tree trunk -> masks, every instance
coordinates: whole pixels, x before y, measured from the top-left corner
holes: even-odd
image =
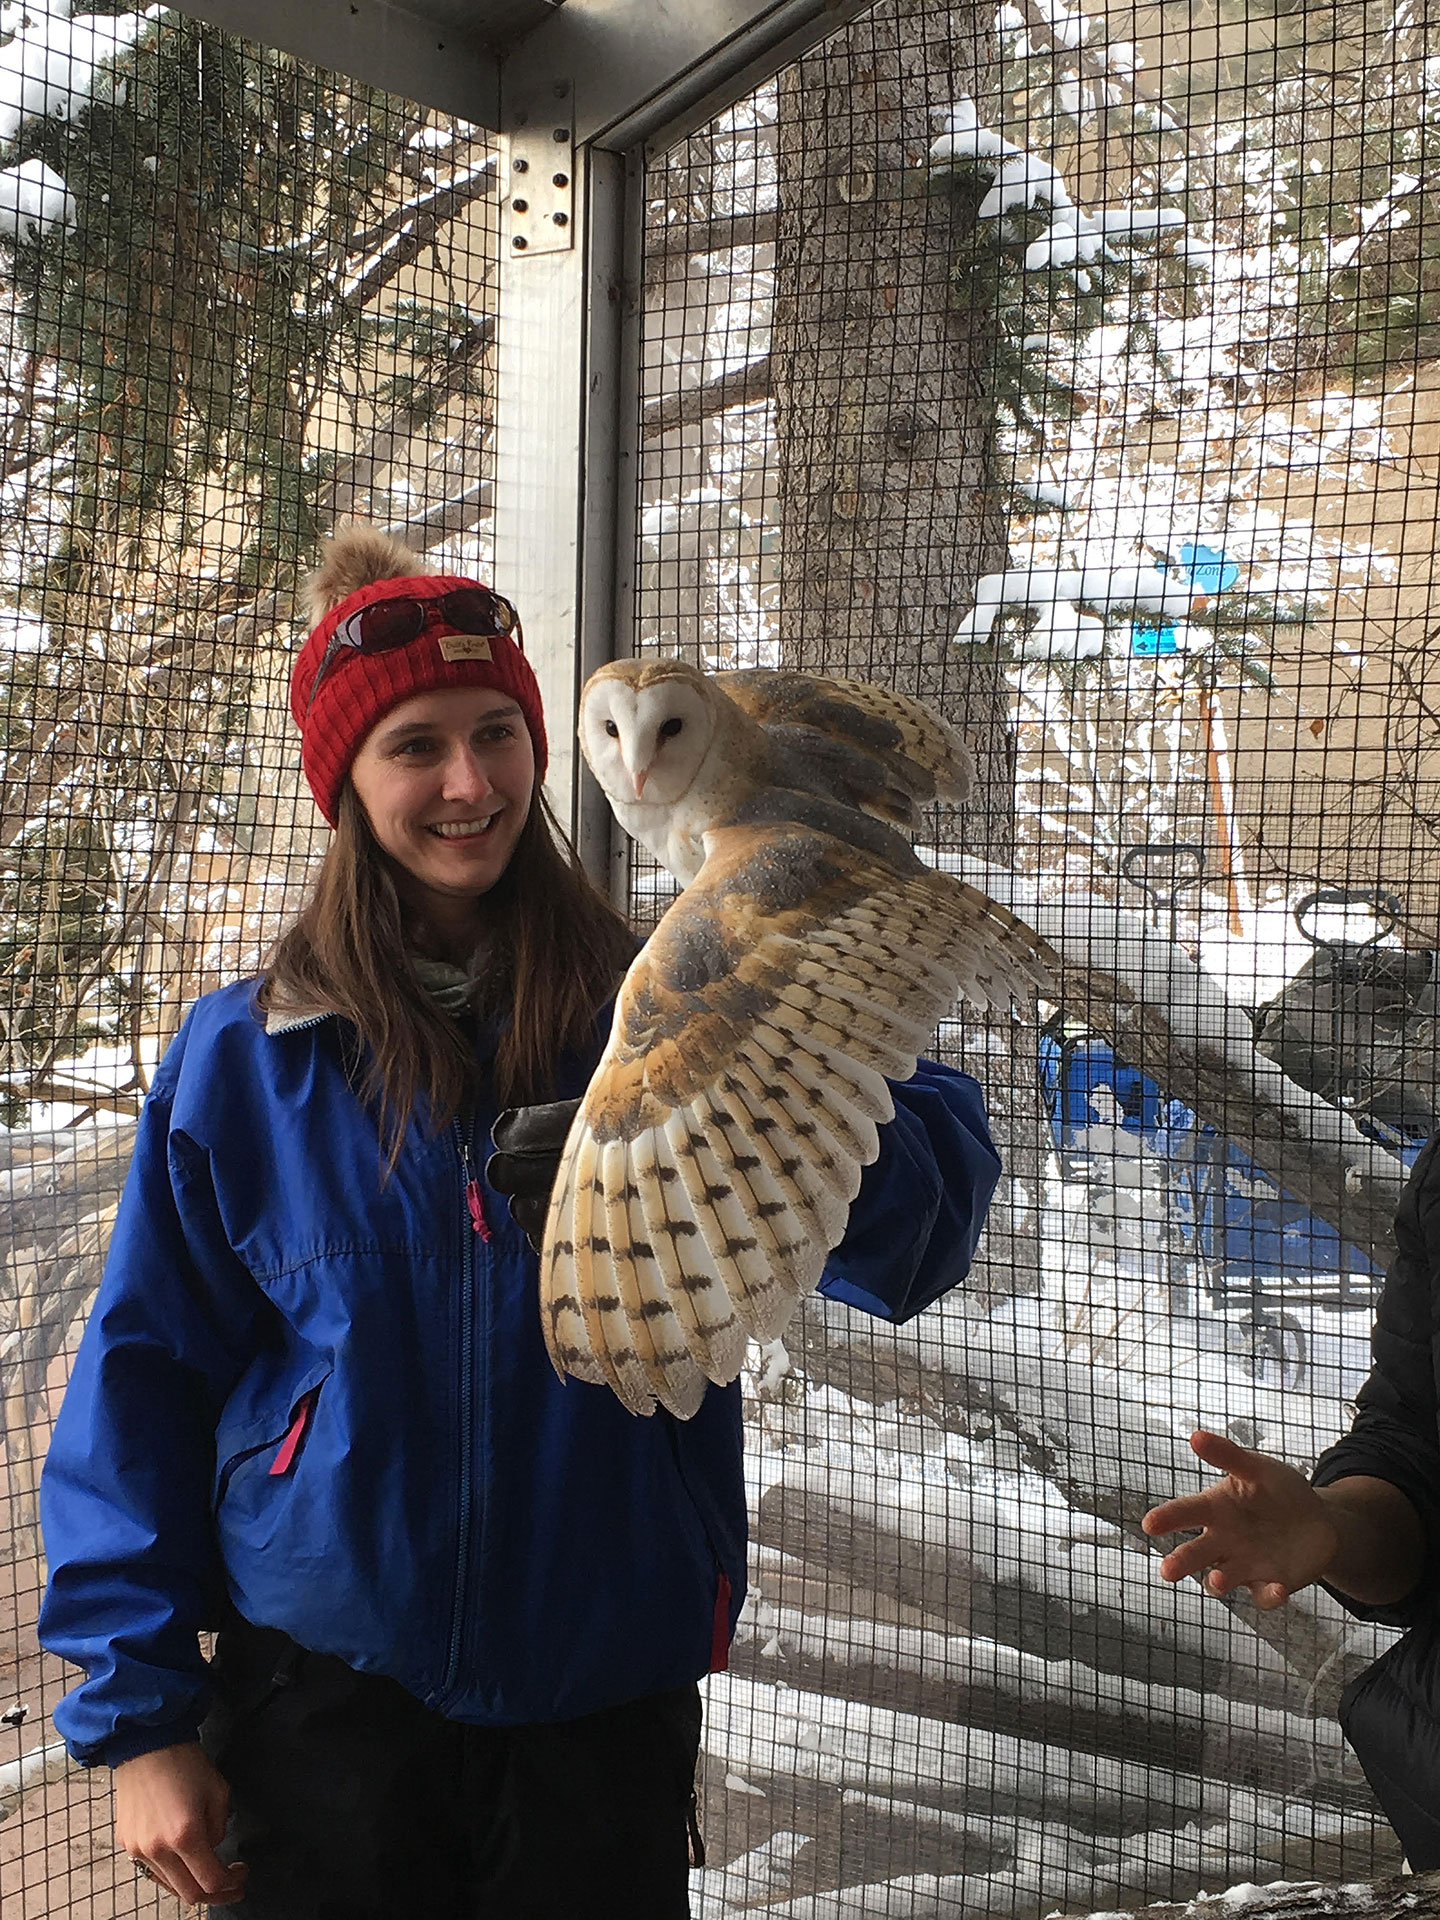
[[[782,660],[789,668],[872,679],[924,698],[966,733],[977,761],[976,792],[964,816],[964,842],[1005,862],[1013,844],[1013,743],[1001,667],[948,644],[980,574],[1005,565],[1007,516],[995,476],[994,414],[987,395],[996,321],[990,313],[961,308],[951,285],[954,255],[977,210],[980,189],[930,184],[925,165],[935,112],[963,93],[982,99],[996,71],[991,29],[982,16],[919,0],[885,0],[781,76],[778,106],[778,215],[772,362],[779,477]],[[981,1074],[1007,1173],[992,1214],[976,1285],[994,1296],[1038,1287],[1038,1201],[1042,1135],[1032,1030],[1006,1022],[966,1022],[961,1046]]]
[[[994,1640],[843,1616],[822,1617],[761,1599],[742,1614],[732,1646],[730,1671],[742,1677],[852,1700],[947,1723],[987,1728],[1039,1743],[1092,1752],[1295,1797],[1311,1796],[1374,1816],[1362,1778],[1334,1720],[1309,1717],[1231,1698],[1218,1716],[1208,1695],[1098,1670],[1072,1659],[1048,1660]],[[773,1580],[761,1574],[766,1593]]]
[[[926,1484],[923,1503],[851,1485],[848,1469],[833,1474],[820,1465],[786,1466],[783,1477],[765,1492],[754,1520],[755,1538],[813,1565],[842,1570],[863,1586],[894,1593],[957,1632],[996,1641],[1047,1661],[1075,1660],[1100,1672],[1170,1688],[1186,1688],[1296,1714],[1304,1710],[1307,1685],[1251,1628],[1187,1582],[1171,1586],[1159,1577],[1157,1559],[1120,1546],[1067,1537],[1065,1516],[1057,1514],[1053,1533],[1017,1524],[1011,1507],[975,1489]]]

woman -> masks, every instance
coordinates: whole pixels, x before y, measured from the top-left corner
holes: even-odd
[[[608,1390],[556,1379],[540,1336],[535,1252],[497,1192],[525,1188],[515,1205],[533,1231],[570,1110],[594,1066],[633,938],[556,840],[539,794],[547,750],[539,693],[507,604],[473,581],[421,573],[409,552],[358,528],[336,540],[314,586],[318,623],[296,661],[290,696],[308,781],[335,834],[312,899],[263,976],[201,998],[161,1066],[144,1112],[103,1282],[56,1428],[42,1494],[50,1577],[40,1637],[87,1672],[55,1717],[77,1760],[114,1767],[119,1844],[175,1894],[269,1920],[362,1920],[384,1915],[661,1919],[685,1915],[701,1674],[722,1664],[745,1588],[739,1389],[711,1390],[693,1421],[633,1419]],[[974,1082],[926,1062],[902,1089],[825,1284],[868,1310],[900,1320],[919,1310],[965,1273],[998,1169]],[[514,1103],[522,1158],[489,1159],[497,1110]],[[206,1627],[221,1629],[210,1669],[196,1643]]]

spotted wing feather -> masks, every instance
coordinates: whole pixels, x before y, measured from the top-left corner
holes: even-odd
[[[974,759],[958,732],[924,703],[889,688],[853,680],[766,669],[747,669],[716,674],[713,681],[733,702],[783,744],[800,746],[802,728],[865,758],[885,774],[885,786],[854,803],[907,828],[916,825],[916,809],[937,798],[958,802],[969,795],[974,782]]]
[[[887,1078],[907,1079],[928,1036],[958,994],[985,1008],[1044,981],[1044,958],[1037,940],[1006,912],[958,880],[919,865],[898,866],[801,821],[712,828],[702,873],[671,907],[622,983],[610,1040],[568,1137],[548,1221],[540,1274],[544,1335],[557,1371],[609,1384],[631,1411],[693,1415],[709,1381],[725,1384],[738,1374],[747,1338],[776,1338],[842,1236],[863,1168],[878,1155],[878,1127],[894,1116]]]

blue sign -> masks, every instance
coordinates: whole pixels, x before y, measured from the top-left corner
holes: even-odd
[[[1237,582],[1239,571],[1238,565],[1227,558],[1223,550],[1187,541],[1179,546],[1179,571],[1187,575],[1192,585],[1209,597],[1224,591]]]

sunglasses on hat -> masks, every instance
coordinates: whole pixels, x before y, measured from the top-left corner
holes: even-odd
[[[307,715],[325,676],[346,649],[365,655],[381,654],[408,645],[429,626],[442,625],[452,633],[493,638],[518,638],[518,620],[512,604],[491,590],[479,585],[456,588],[436,597],[400,596],[376,600],[348,615],[333,631],[315,674],[306,703]]]

